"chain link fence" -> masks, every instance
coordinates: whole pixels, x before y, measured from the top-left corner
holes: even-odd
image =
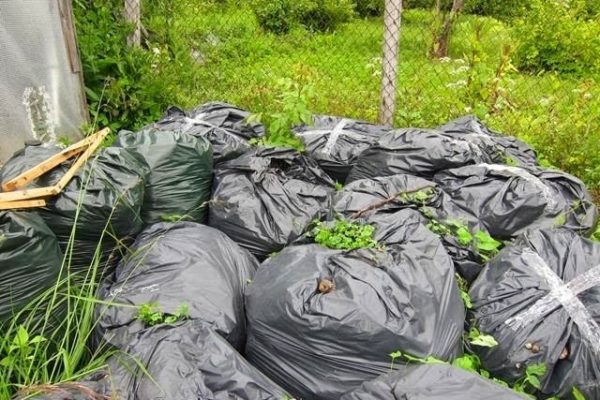
[[[286,77],[301,85],[310,85],[316,94],[310,104],[311,111],[400,126],[434,127],[464,114],[475,114],[494,129],[521,137],[537,148],[542,159],[585,178],[591,185],[600,185],[600,166],[586,153],[600,146],[589,132],[600,131],[600,86],[593,68],[580,68],[586,57],[591,65],[599,59],[593,48],[600,49],[593,25],[599,20],[589,17],[589,37],[576,38],[586,21],[572,25],[560,19],[572,11],[560,8],[563,3],[582,3],[587,0],[516,1],[456,0],[150,0],[119,0],[123,10],[116,14],[121,21],[128,21],[128,43],[150,58],[151,73],[164,88],[152,98],[162,107],[169,102],[188,108],[212,99],[231,102],[256,112],[271,111],[278,107],[279,81]],[[561,51],[568,57],[562,62],[552,51]],[[525,3],[546,5],[526,8]],[[584,43],[575,49],[572,43]],[[148,101],[135,99],[143,105]]]

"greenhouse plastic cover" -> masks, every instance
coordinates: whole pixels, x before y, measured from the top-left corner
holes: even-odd
[[[13,152],[23,147],[24,142],[33,139],[48,142],[63,136],[75,138],[81,125],[87,120],[85,105],[79,74],[72,69],[61,20],[61,8],[58,0],[43,1],[31,0],[20,1],[0,1],[0,162],[4,162]]]

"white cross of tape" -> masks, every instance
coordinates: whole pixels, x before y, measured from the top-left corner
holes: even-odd
[[[595,286],[600,285],[600,265],[590,269],[566,284],[562,280],[545,262],[536,252],[528,248],[523,250],[522,257],[533,270],[546,281],[550,288],[550,292],[540,299],[531,307],[525,311],[505,321],[505,325],[517,330],[537,320],[557,308],[562,306],[579,329],[582,339],[586,341],[596,355],[600,356],[600,328],[581,301],[577,296],[581,293]]]

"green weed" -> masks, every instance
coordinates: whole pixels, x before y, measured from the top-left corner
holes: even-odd
[[[185,319],[189,317],[189,307],[185,304],[180,305],[174,314],[170,315],[161,311],[158,304],[146,303],[139,306],[138,313],[136,318],[148,327],[151,327],[156,325],[165,324],[169,325]]]
[[[253,144],[271,147],[290,147],[302,151],[304,148],[302,141],[293,133],[292,128],[297,125],[304,124],[309,125],[313,123],[313,117],[308,108],[309,99],[314,96],[314,91],[310,85],[304,86],[294,82],[290,79],[282,79],[278,82],[281,92],[277,102],[281,108],[281,112],[270,114],[265,113],[253,114],[247,118],[248,123],[265,123],[268,132],[264,138],[250,140]]]
[[[315,223],[315,225],[310,234],[314,239],[316,243],[328,248],[335,249],[351,250],[363,248],[374,248],[378,247],[377,241],[373,238],[375,229],[372,225],[363,225],[355,222],[351,222],[343,219],[337,219],[332,226],[319,221]]]

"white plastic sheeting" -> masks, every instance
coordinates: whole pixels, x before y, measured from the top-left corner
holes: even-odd
[[[66,0],[0,0],[0,164],[14,152],[22,147],[25,141],[36,140],[49,143],[63,136],[73,139],[78,138],[81,125],[88,120],[80,75],[77,52],[74,46],[73,33],[69,26],[70,8]]]

